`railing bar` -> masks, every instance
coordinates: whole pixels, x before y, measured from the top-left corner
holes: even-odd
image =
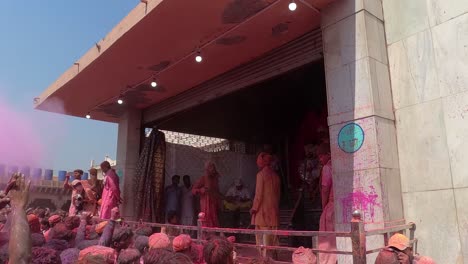
[[[237,259],[239,260],[243,260],[242,264],[243,263],[249,263],[251,262],[248,262],[252,260],[256,258],[245,257],[243,256],[238,256]],[[278,264],[292,264],[292,262],[276,261],[273,263]]]
[[[243,244],[235,243],[236,247],[255,248],[261,248],[275,250],[280,250],[293,252],[297,250],[297,248],[290,247],[272,246],[259,246],[251,244]],[[312,252],[317,253],[339,254],[346,255],[352,255],[352,252],[344,251],[331,251],[315,249],[311,249]]]
[[[244,234],[253,234],[251,235],[259,234],[263,234],[281,236],[328,236],[333,235],[337,237],[351,237],[351,233],[341,232],[336,232],[314,231],[300,231],[278,230],[265,230],[243,229],[217,228],[203,227],[203,231],[210,232],[221,232],[230,233],[237,234],[235,233]]]
[[[390,227],[379,229],[369,230],[365,232],[367,236],[380,235],[380,234],[391,233],[397,232],[409,229],[413,226],[409,224],[407,225],[402,225],[398,226]]]
[[[366,251],[366,254],[370,254],[379,252],[383,249],[385,248],[378,248],[376,249]]]

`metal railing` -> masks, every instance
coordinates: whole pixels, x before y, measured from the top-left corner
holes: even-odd
[[[322,253],[352,256],[354,264],[366,264],[366,258],[368,254],[379,252],[383,247],[368,250],[366,247],[366,237],[371,236],[382,235],[386,245],[390,236],[395,233],[410,231],[409,238],[413,245],[414,252],[416,253],[417,240],[415,237],[416,224],[412,223],[387,227],[381,229],[365,230],[365,224],[361,218],[361,213],[358,211],[354,211],[352,220],[350,224],[351,228],[349,232],[302,231],[280,230],[260,230],[246,229],[220,228],[204,227],[204,213],[199,214],[197,226],[188,226],[153,223],[149,223],[130,221],[124,221],[128,224],[135,227],[140,226],[145,226],[179,230],[180,231],[186,230],[195,233],[197,238],[193,239],[199,243],[205,242],[206,234],[214,234],[218,233],[221,237],[227,234],[267,235],[281,236],[312,237],[312,250],[319,260],[321,252]],[[351,238],[352,251],[324,250],[318,249],[318,237],[332,236],[338,238]],[[255,248],[264,254],[268,250],[293,252],[298,248],[283,246],[271,246],[248,244],[238,243],[234,243],[235,246],[241,248]],[[276,262],[279,263],[292,263],[290,262]]]

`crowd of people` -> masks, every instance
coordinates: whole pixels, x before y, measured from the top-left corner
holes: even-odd
[[[172,238],[164,233],[144,225],[132,229],[121,220],[118,207],[111,208],[109,219],[105,221],[93,216],[90,212],[84,211],[77,215],[80,210],[80,206],[75,205],[72,214],[62,211],[51,212],[44,209],[38,209],[30,210],[26,209],[30,184],[21,174],[15,174],[10,181],[7,190],[1,194],[0,203],[2,212],[6,210],[9,215],[2,226],[0,250],[0,263],[60,263],[64,264],[85,263],[181,263],[231,264],[235,262],[233,239],[211,236],[202,244],[192,243],[192,239],[189,235],[183,234]],[[81,190],[75,184],[71,184],[78,196]]]
[[[98,216],[103,219],[109,219],[111,215],[111,209],[122,204],[122,199],[120,195],[119,178],[116,173],[108,161],[103,161],[100,166],[104,176],[104,180],[98,180],[98,170],[94,168],[89,170],[90,176],[90,180],[82,180],[83,171],[78,169],[73,172],[73,179],[70,184],[70,174],[67,174],[64,184],[64,188],[72,191],[71,198],[71,202],[68,214],[70,216],[80,215],[85,212],[93,216]]]
[[[208,234],[203,241],[193,242],[189,231],[185,234],[176,228],[153,228],[142,224],[136,228],[130,228],[120,216],[119,206],[122,202],[119,186],[119,178],[108,162],[102,162],[101,167],[105,180],[98,180],[96,169],[90,169],[90,180],[82,180],[83,171],[75,169],[72,180],[68,174],[63,187],[72,190],[69,212],[60,211],[52,212],[46,208],[26,209],[30,182],[26,182],[22,174],[14,174],[5,191],[0,193],[0,208],[2,215],[0,230],[0,263],[158,263],[233,264],[238,262],[235,246],[235,237],[224,238]],[[174,225],[195,225],[195,213],[199,211],[205,214],[203,225],[207,227],[219,227],[218,211],[224,199],[224,207],[231,211],[250,207],[251,223],[258,230],[277,230],[279,225],[280,179],[275,169],[275,157],[266,151],[258,154],[257,163],[259,169],[256,179],[255,193],[253,200],[239,179],[223,196],[219,189],[219,174],[213,162],[207,162],[204,175],[193,185],[188,174],[183,177],[183,186],[180,188],[180,176],[174,175],[171,184],[165,188],[165,213],[167,223]],[[304,175],[310,174],[306,179],[318,182],[323,211],[320,220],[320,231],[334,231],[334,205],[332,172],[330,151],[327,143],[314,148],[320,166],[319,177],[310,177],[313,167],[305,164]],[[427,264],[434,263],[431,259],[413,255],[410,242],[404,235],[396,234],[391,238],[387,247],[379,253],[376,264]],[[291,255],[294,264],[337,263],[337,254],[321,253],[318,261],[311,249],[300,247]],[[268,246],[279,246],[278,239],[275,235],[259,234],[255,236],[257,245]],[[260,250],[260,258],[251,260],[250,263],[272,263],[276,257],[275,250]],[[319,238],[319,250],[336,251],[336,238],[332,236]],[[199,201],[199,210],[197,208],[195,196]]]

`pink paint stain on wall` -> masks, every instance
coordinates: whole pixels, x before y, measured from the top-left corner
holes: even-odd
[[[369,220],[374,223],[375,215],[375,208],[381,206],[381,204],[377,202],[378,195],[377,194],[374,187],[370,186],[371,191],[367,192],[359,190],[355,191],[340,199],[341,204],[342,208],[342,218],[344,222],[350,222],[352,213],[355,209],[360,210],[364,221]]]

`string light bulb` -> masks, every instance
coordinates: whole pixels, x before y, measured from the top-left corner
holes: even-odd
[[[120,97],[117,101],[118,104],[121,105],[123,104],[123,99],[121,98]]]
[[[88,112],[88,115],[87,113],[85,117],[88,119],[92,118],[91,117],[91,116]]]
[[[157,87],[157,83],[154,77],[150,84],[152,86],[150,87],[156,88]]]
[[[196,62],[200,63],[204,60],[203,59],[200,52],[198,51],[196,56],[195,59]]]
[[[289,7],[288,5],[290,11],[295,11],[297,9],[297,5],[294,0],[293,0],[289,3]]]

